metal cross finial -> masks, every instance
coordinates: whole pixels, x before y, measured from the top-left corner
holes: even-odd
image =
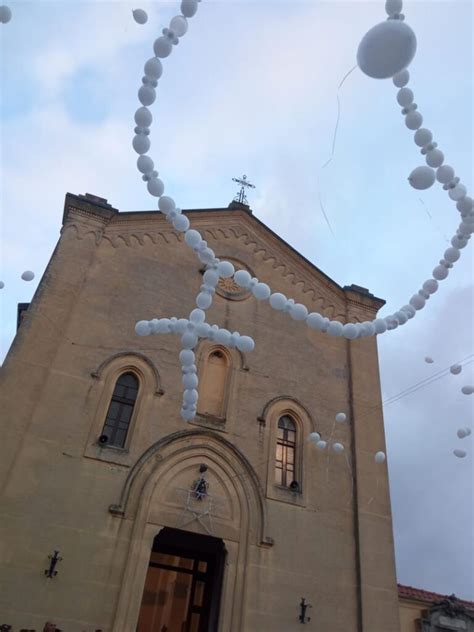
[[[233,181],[237,183],[241,186],[239,193],[235,196],[234,201],[244,204],[248,204],[247,198],[245,194],[245,190],[248,186],[248,188],[256,188],[256,186],[247,181],[247,176],[243,174],[242,178],[232,178]]]

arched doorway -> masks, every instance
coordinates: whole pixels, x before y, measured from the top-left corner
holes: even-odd
[[[225,557],[226,552],[223,539],[165,527],[154,539],[147,572],[137,628],[137,632],[213,632],[217,630]]]

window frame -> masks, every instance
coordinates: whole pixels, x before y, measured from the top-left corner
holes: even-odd
[[[109,440],[103,446],[122,450],[126,448],[138,399],[140,395],[141,387],[140,380],[136,373],[130,370],[126,370],[119,374],[115,382],[114,388],[112,393],[102,429],[102,435],[108,436],[107,428],[111,428]],[[131,408],[129,418],[126,424],[126,428],[120,428],[120,424],[125,423],[118,419],[112,420],[112,423],[108,424],[110,412],[114,403],[119,405],[119,411],[118,418],[125,407]],[[136,391],[134,399],[130,399],[116,395],[117,387],[123,387],[127,389],[133,388]],[[127,376],[132,376],[136,384],[136,388],[119,383],[120,379]],[[125,429],[125,435],[123,441],[119,443],[115,442],[116,435]]]
[[[276,433],[275,465],[274,469],[275,479],[275,484],[281,487],[290,488],[290,484],[295,480],[298,455],[297,450],[298,432],[297,425],[290,414],[286,413],[278,418]],[[292,426],[292,428],[285,427],[284,420],[288,419]],[[280,447],[282,458],[278,459],[279,449]],[[278,482],[277,473],[280,472],[280,480]],[[290,453],[292,456],[292,463],[288,457]],[[289,432],[294,436],[289,439]],[[281,462],[281,467],[277,466]],[[280,437],[281,430],[283,431]]]

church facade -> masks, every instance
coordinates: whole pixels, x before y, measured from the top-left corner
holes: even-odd
[[[18,629],[41,629],[48,619],[64,631],[151,632],[292,632],[304,624],[316,632],[398,632],[400,627],[387,467],[374,462],[374,453],[385,448],[376,341],[374,337],[349,341],[315,332],[257,300],[228,279],[221,279],[208,321],[255,338],[255,351],[246,354],[202,340],[196,349],[200,395],[196,419],[186,424],[179,416],[182,392],[178,336],[136,337],[133,327],[138,320],[190,314],[203,274],[193,255],[159,212],[119,212],[100,198],[67,194],[60,239],[30,306],[26,310],[2,370],[2,410],[0,454],[0,620]],[[190,219],[216,253],[314,311],[345,322],[371,320],[384,303],[359,286],[340,287],[255,218],[248,207],[236,203],[222,209],[187,211]],[[307,438],[316,431],[329,446],[321,452]],[[329,448],[335,440],[346,446],[341,455]],[[347,413],[346,423],[334,423],[337,412]]]

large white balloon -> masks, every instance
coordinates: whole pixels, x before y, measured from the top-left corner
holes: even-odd
[[[252,278],[249,272],[245,270],[238,270],[234,275],[234,279],[237,284],[241,287],[246,289],[250,287],[250,285]]]
[[[311,329],[319,331],[322,330],[325,321],[321,314],[317,312],[312,312],[307,316],[306,321],[307,324]]]
[[[370,77],[380,79],[392,77],[406,68],[413,59],[416,51],[416,37],[413,31],[406,23],[399,20],[388,20],[375,26],[366,33],[359,45],[357,53],[357,62],[362,71]]]
[[[136,23],[142,25],[146,23],[148,19],[147,13],[144,10],[140,9],[136,9],[132,11],[133,17]]]
[[[185,241],[190,247],[195,248],[199,245],[202,240],[202,238],[200,234],[197,230],[191,229],[185,232]]]
[[[145,64],[144,69],[145,75],[151,79],[158,80],[161,76],[163,71],[163,67],[161,61],[156,57],[151,57]]]
[[[242,352],[247,353],[245,352],[250,352],[254,349],[255,345],[255,344],[252,338],[248,336],[240,336],[237,340],[236,345],[238,349]]]
[[[220,261],[217,268],[220,276],[224,278],[228,278],[234,275],[234,266],[228,261]]]
[[[426,157],[426,162],[430,167],[435,168],[439,168],[442,164],[444,160],[444,154],[438,149],[434,149],[427,152]]]
[[[409,81],[409,77],[410,77],[408,70],[404,70],[398,73],[393,76],[393,82],[396,87],[401,88],[407,85]]]
[[[191,349],[195,347],[198,342],[198,340],[197,335],[190,331],[186,331],[182,336],[181,338],[181,342],[183,349]]]
[[[356,338],[358,334],[358,330],[355,324],[351,323],[348,323],[343,326],[343,330],[342,335],[346,338],[351,340]]]
[[[267,284],[263,283],[257,283],[254,287],[252,291],[254,295],[257,300],[265,300],[269,298],[271,294],[271,292],[270,288]]]
[[[206,292],[200,292],[197,297],[196,300],[196,305],[201,309],[207,309],[211,306],[212,302],[212,295]]]
[[[287,303],[287,299],[286,296],[280,293],[275,293],[270,296],[270,297],[269,301],[272,308],[276,310],[283,310]]]
[[[154,50],[156,57],[165,58],[169,56],[172,50],[172,43],[168,37],[162,36],[155,40],[154,45]]]
[[[444,259],[450,263],[454,263],[455,262],[459,259],[461,254],[458,248],[450,247],[445,251],[444,255]]]
[[[170,29],[174,32],[177,37],[182,37],[186,33],[188,28],[188,24],[186,19],[183,15],[179,15],[172,18],[170,22]]]
[[[142,321],[138,321],[135,326],[135,333],[140,336],[146,336],[150,335],[151,332],[150,325],[149,321],[143,320]]]
[[[306,307],[302,304],[297,303],[293,305],[292,305],[290,309],[290,315],[293,319],[297,321],[301,321],[306,319],[308,315],[308,311]]]
[[[343,332],[343,325],[341,322],[337,321],[331,321],[328,326],[327,331],[328,335],[333,336],[341,336]]]
[[[438,282],[434,279],[429,279],[423,283],[423,290],[427,292],[428,294],[432,294],[436,292],[439,286]]]
[[[411,186],[418,190],[423,190],[427,189],[433,185],[435,181],[435,172],[432,168],[425,166],[421,166],[414,169],[411,173],[408,179]]]
[[[21,279],[28,282],[33,280],[35,277],[35,275],[33,271],[27,270],[28,271],[24,271],[21,276]]]
[[[191,322],[196,324],[204,322],[205,318],[205,312],[202,310],[198,308],[192,310],[190,316],[190,320]]]
[[[134,150],[139,154],[145,154],[150,148],[150,141],[149,137],[142,134],[138,134],[134,136],[132,143]]]
[[[139,108],[135,113],[134,118],[136,123],[139,127],[148,128],[152,123],[153,118],[150,110],[147,107],[143,106]]]
[[[413,101],[414,97],[412,90],[408,88],[404,87],[405,88],[401,88],[397,94],[397,102],[403,107],[410,105]]]
[[[432,273],[434,278],[439,281],[442,280],[446,279],[449,273],[448,269],[445,266],[439,265],[434,268],[434,269]]]
[[[454,178],[455,174],[454,170],[451,166],[447,165],[442,165],[437,169],[436,173],[436,177],[439,182],[443,184],[447,184]]]
[[[157,178],[151,178],[147,183],[147,189],[150,194],[155,197],[159,197],[163,194],[164,190],[164,184],[161,179]],[[140,156],[143,157],[145,156]]]
[[[423,122],[423,118],[421,114],[415,110],[411,110],[405,117],[405,124],[408,129],[412,130],[416,130],[421,127]]]
[[[181,5],[181,11],[183,15],[187,18],[194,16],[197,11],[198,7],[198,1],[196,0],[182,0]]]
[[[433,137],[432,133],[429,129],[423,128],[419,128],[416,132],[414,136],[414,140],[416,145],[423,147],[431,143]]]
[[[180,232],[184,232],[188,230],[190,223],[188,218],[184,215],[181,214],[179,215],[173,219],[173,226],[176,230]]]
[[[195,360],[195,355],[193,351],[185,349],[180,352],[179,357],[180,361],[183,366],[190,366],[194,364]]]

